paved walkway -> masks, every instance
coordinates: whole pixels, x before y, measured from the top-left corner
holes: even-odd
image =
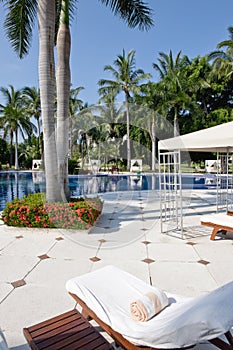
[[[5,335],[10,349],[24,350],[28,349],[22,331],[23,327],[31,325],[71,309],[75,306],[74,301],[70,298],[65,289],[65,284],[67,280],[73,277],[104,266],[108,264],[113,264],[135,275],[148,283],[152,283],[165,290],[189,296],[195,296],[209,291],[233,279],[233,272],[231,268],[233,257],[233,240],[229,235],[225,239],[209,240],[211,229],[200,226],[200,219],[201,215],[215,210],[215,192],[209,191],[195,191],[186,193],[184,225],[186,237],[182,239],[161,233],[159,215],[159,200],[156,192],[136,191],[132,193],[123,192],[103,194],[104,206],[103,212],[99,220],[89,233],[82,231],[69,231],[58,229],[25,229],[8,227],[4,225],[0,225],[0,325]],[[207,345],[197,347],[206,349]]]

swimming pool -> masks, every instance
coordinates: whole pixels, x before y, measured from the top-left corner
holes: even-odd
[[[114,175],[110,174],[100,174],[96,175],[69,175],[69,184],[72,197],[76,197],[91,194],[120,191],[157,190],[159,189],[159,174],[144,174],[140,175],[134,174],[126,174],[128,175],[118,174]],[[11,201],[16,197],[21,198],[35,192],[45,192],[45,180],[43,172],[37,171],[32,172],[26,171],[4,171],[0,173],[0,212],[5,206],[7,201]],[[194,175],[192,174],[182,175],[182,187],[185,189],[207,189],[216,186],[216,175],[212,174],[205,175],[201,174]]]

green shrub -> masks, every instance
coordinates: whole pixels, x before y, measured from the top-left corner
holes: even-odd
[[[16,198],[12,202],[8,202],[2,213],[2,218],[5,224],[9,226],[46,228],[85,229],[94,224],[101,212],[103,204],[99,197],[91,198],[74,198],[68,203],[45,203],[45,195],[40,193],[35,193],[21,199]]]

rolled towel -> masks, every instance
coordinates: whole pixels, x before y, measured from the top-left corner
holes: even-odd
[[[130,306],[130,310],[132,318],[137,321],[143,322],[147,321],[157,314],[163,309],[167,306],[169,305],[169,301],[166,295],[163,291],[159,290],[158,289],[156,293],[150,292],[143,295],[137,300],[131,303]]]

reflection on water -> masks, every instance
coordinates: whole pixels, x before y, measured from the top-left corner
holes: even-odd
[[[96,176],[79,176],[81,177],[74,176],[70,176],[69,179],[70,188],[71,192],[71,196],[77,196],[89,194],[109,192],[123,191],[142,190],[158,189],[158,175],[98,175]]]
[[[95,175],[83,175],[69,175],[69,182],[71,194],[72,197],[76,197],[91,194],[121,191],[146,190],[159,190],[159,174],[145,174],[141,175],[137,174],[123,175],[119,174],[115,175],[109,174],[104,175],[99,174]],[[30,193],[41,192],[45,192],[45,180],[44,173],[39,171],[29,172],[22,172],[7,171],[3,172],[0,172],[0,212],[5,206],[7,201],[12,201],[15,197],[22,198]],[[195,175],[187,174],[182,176],[182,188],[189,189],[207,189],[216,186],[216,176],[211,174],[207,175]],[[224,184],[224,178],[221,178],[221,188]],[[169,179],[170,184],[173,180]]]
[[[0,172],[0,211],[4,208],[7,201],[11,201],[15,198],[21,198],[24,196],[26,196],[31,193],[40,192],[41,190],[40,186],[36,181],[34,184],[32,177],[32,173],[30,172],[13,172],[10,171],[6,172]]]
[[[69,181],[70,189],[72,198],[85,195],[107,192],[124,191],[158,189],[158,175],[114,175],[108,174],[110,175],[92,175],[85,176],[69,175]],[[45,180],[44,173],[39,171],[29,172],[13,172],[9,171],[7,172],[0,172],[0,212],[5,206],[7,201],[11,201],[15,198],[21,198],[35,192],[45,192]]]

